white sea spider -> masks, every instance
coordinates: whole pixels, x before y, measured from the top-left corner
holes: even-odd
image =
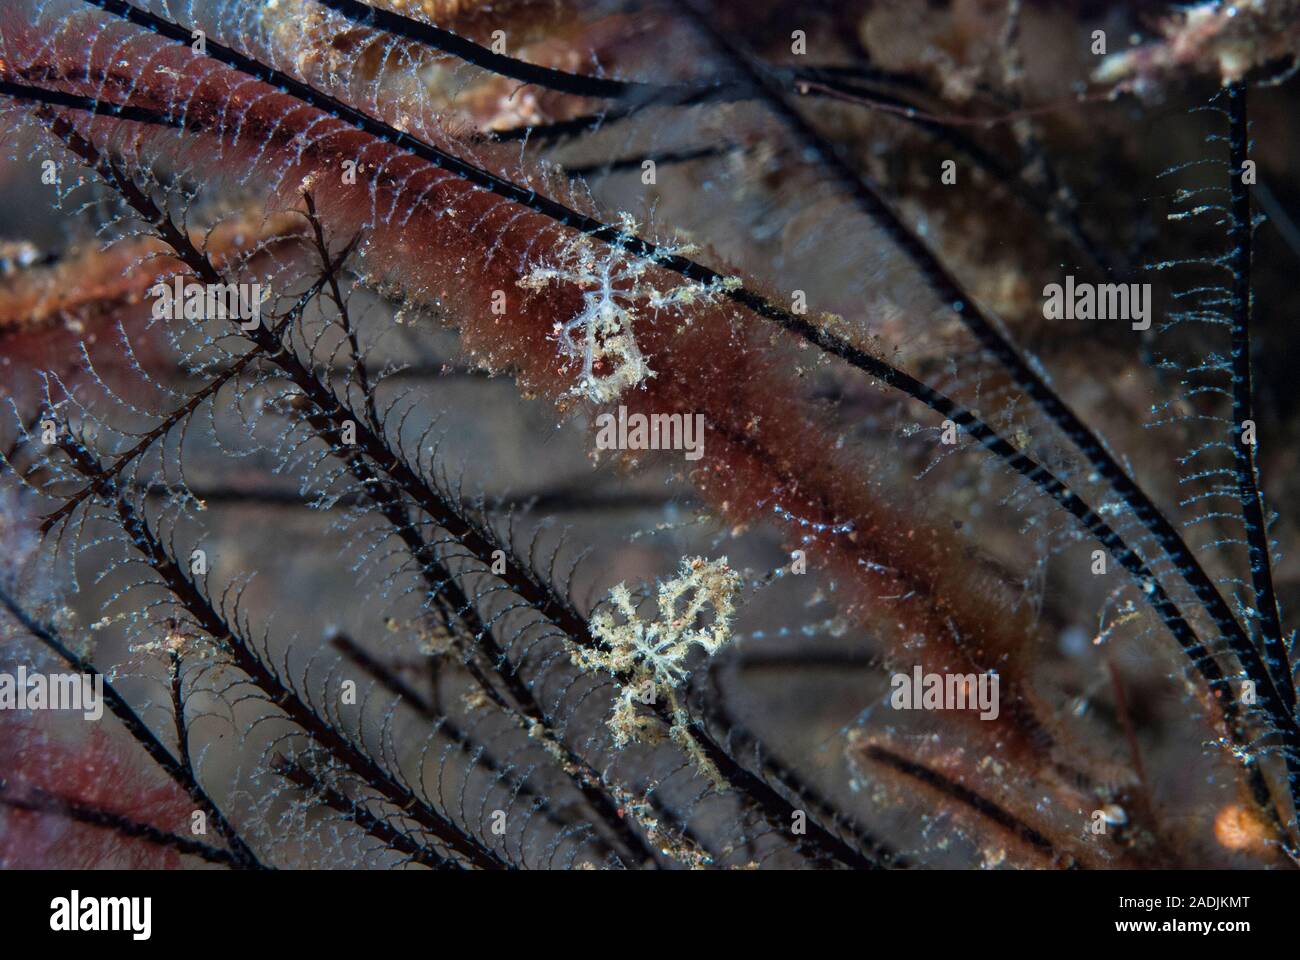
[[[667,700],[673,720],[668,734],[690,754],[703,772],[717,783],[722,782],[711,762],[703,756],[688,730],[689,718],[676,697],[676,690],[690,675],[685,661],[693,645],[701,647],[711,657],[731,639],[731,619],[743,578],[729,567],[726,557],[711,561],[699,557],[682,559],[678,576],[657,585],[658,618],[642,620],[626,584],[621,583],[610,590],[610,604],[597,611],[590,620],[591,634],[604,644],[604,649],[574,649],[573,663],[586,670],[600,669],[625,679],[608,722],[616,746],[657,737],[654,719],[642,715],[637,705],[653,703],[660,695]],[[699,628],[694,625],[706,606],[712,606],[712,619]]]
[[[522,288],[538,290],[552,283],[572,283],[583,290],[583,308],[569,320],[555,324],[554,333],[564,357],[582,361],[581,374],[570,392],[597,403],[611,402],[627,390],[656,375],[645,359],[636,340],[636,323],[643,319],[655,320],[662,311],[678,312],[688,306],[709,301],[738,281],[727,279],[710,285],[687,280],[662,289],[648,279],[648,272],[656,265],[654,259],[634,256],[616,244],[605,245],[579,233],[554,259],[534,265],[518,283]],[[694,249],[688,245],[663,245],[658,248],[660,256],[687,254]],[[619,216],[623,238],[634,237],[638,225],[626,214]]]

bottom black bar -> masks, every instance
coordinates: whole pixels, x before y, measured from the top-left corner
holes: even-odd
[[[586,949],[596,943],[671,947],[675,937],[731,948],[780,932],[818,940],[841,929],[867,947],[891,931],[911,931],[928,948],[981,943],[1042,947],[1126,942],[1184,948],[1192,939],[1228,949],[1257,937],[1280,938],[1293,927],[1294,879],[1271,872],[1029,873],[898,872],[890,874],[802,873],[600,876],[594,873],[527,875],[325,872],[38,872],[0,872],[0,924],[8,947],[39,941],[122,946],[128,951],[151,947],[211,949],[253,947],[404,949],[394,935],[418,937],[410,943],[448,944],[448,934],[491,951],[537,947]]]

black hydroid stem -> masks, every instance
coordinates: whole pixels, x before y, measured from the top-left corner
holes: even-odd
[[[1238,82],[1228,88],[1231,212],[1229,230],[1232,282],[1232,394],[1235,472],[1245,525],[1255,609],[1263,639],[1264,653],[1286,708],[1294,715],[1296,707],[1296,692],[1286,649],[1283,643],[1280,613],[1273,580],[1268,528],[1264,515],[1257,470],[1256,444],[1243,441],[1244,423],[1254,420],[1251,345],[1253,227],[1250,192],[1246,179],[1246,164],[1249,158],[1249,132],[1246,83]]]

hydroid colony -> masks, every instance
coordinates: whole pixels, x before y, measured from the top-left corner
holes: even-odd
[[[1130,50],[1125,9],[1029,11],[1016,4],[851,3],[818,12],[695,4],[409,4],[331,0],[32,0],[0,19],[0,115],[14,148],[4,187],[54,208],[15,223],[0,296],[9,401],[4,478],[6,661],[103,677],[108,717],[93,727],[55,714],[5,713],[2,849],[5,862],[527,868],[1293,865],[1300,730],[1285,609],[1287,528],[1268,505],[1289,483],[1291,406],[1254,366],[1285,345],[1287,194],[1260,189],[1284,163],[1289,45],[1253,48],[1253,35],[1291,36],[1288,4],[1254,4],[1231,24],[1207,4],[1170,19]],[[1043,297],[1066,280],[1155,290],[1148,317],[1047,310]],[[954,693],[996,690],[997,706],[894,710],[890,676],[943,676]],[[704,424],[698,447],[597,442],[612,419]],[[230,294],[239,310],[161,304],[187,285]],[[1098,124],[1125,150],[1081,163]],[[1156,121],[1176,131],[1156,150],[1142,130]],[[145,786],[103,792],[127,768]]]

